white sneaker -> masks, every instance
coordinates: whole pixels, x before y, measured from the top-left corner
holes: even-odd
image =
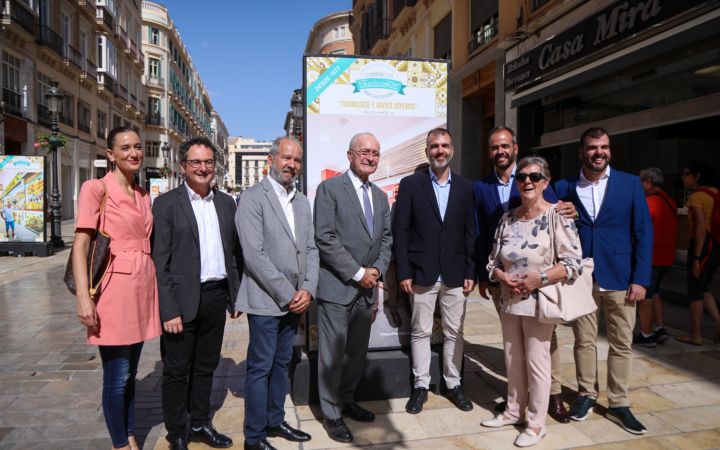
[[[487,427],[496,428],[509,425],[515,425],[521,423],[518,420],[506,417],[503,413],[497,415],[491,419],[487,419],[481,422],[481,425]]]
[[[515,440],[514,444],[519,447],[529,447],[534,445],[538,443],[546,434],[545,428],[543,427],[538,434],[528,427],[519,434]]]

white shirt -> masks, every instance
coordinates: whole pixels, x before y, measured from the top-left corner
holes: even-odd
[[[364,183],[351,169],[346,172],[350,175],[349,176],[357,195],[363,213],[365,213],[364,198],[363,188],[362,187]],[[365,272],[365,268],[361,267],[352,278],[356,282],[361,280]],[[370,199],[370,207],[371,209],[370,213],[372,214],[372,193],[369,186],[368,189],[368,195]]]
[[[585,176],[581,169],[576,189],[579,198],[590,217],[592,221],[595,221],[602,205],[607,188],[607,184],[610,174],[610,166],[608,165],[604,173],[597,182],[590,182]]]
[[[271,184],[272,185],[290,228],[294,240],[295,238],[295,227],[293,206],[292,202],[297,191],[293,185],[291,191],[288,192],[284,187],[271,177],[267,177]]]
[[[215,280],[221,280],[227,278],[224,253],[217,214],[213,200],[214,194],[213,190],[204,198],[194,192],[186,182],[185,184],[196,220],[198,228],[201,266],[200,275],[200,281],[203,282]]]
[[[510,176],[507,183],[503,182],[496,172],[493,172],[498,180],[498,184],[497,188],[501,206],[506,213],[509,207],[509,201],[512,188],[512,184],[515,178],[517,165],[514,165]]]

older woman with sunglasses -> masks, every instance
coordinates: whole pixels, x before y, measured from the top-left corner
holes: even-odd
[[[543,191],[548,187],[550,175],[547,163],[542,157],[533,156],[524,158],[518,163],[516,178],[521,197],[521,206],[506,213],[499,222],[487,268],[491,281],[500,282],[502,291],[500,312],[508,383],[507,408],[503,413],[482,422],[482,426],[493,427],[521,424],[527,419],[527,426],[516,438],[515,445],[522,447],[534,445],[546,434],[545,426],[551,383],[551,369],[550,346],[554,325],[540,322],[537,316],[537,287],[577,277],[582,261],[581,245],[574,222],[557,212],[555,206],[543,199]]]

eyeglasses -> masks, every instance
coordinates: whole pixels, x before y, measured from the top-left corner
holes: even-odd
[[[192,159],[194,160],[190,160],[184,161],[189,165],[194,168],[199,168],[203,163],[206,167],[211,168],[215,166],[215,160],[211,159],[204,160]]]
[[[533,172],[531,173],[520,173],[516,174],[516,178],[518,182],[523,183],[529,178],[531,182],[536,183],[547,178],[541,173],[537,172]]]
[[[378,151],[373,151],[365,149],[358,150],[350,149],[359,156],[363,158],[367,158],[371,157],[375,159],[381,158],[380,157],[380,152]]]

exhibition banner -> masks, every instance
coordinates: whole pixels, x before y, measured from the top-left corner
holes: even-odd
[[[21,241],[26,242],[45,242],[44,212],[45,208],[44,157],[38,156],[0,155],[0,198],[3,226],[0,232],[0,241],[5,242]]]
[[[169,180],[165,178],[152,178],[149,180],[150,190],[150,200],[152,205],[157,197],[169,191]]]
[[[369,180],[385,191],[390,205],[394,204],[400,180],[426,164],[425,143],[427,133],[434,128],[447,126],[448,61],[401,58],[374,58],[342,55],[334,56],[305,56],[304,65],[305,131],[303,135],[305,148],[304,185],[312,206],[318,185],[325,180],[343,174],[349,167],[347,152],[350,140],[356,133],[369,132],[376,136],[381,145],[381,157],[376,171]],[[380,293],[381,304],[371,330],[370,347],[375,349],[405,347],[409,345],[409,301],[398,296],[396,284],[391,269],[389,274],[384,274],[384,283]],[[310,311],[308,323],[308,350],[315,350],[317,345],[316,312],[314,304]]]

